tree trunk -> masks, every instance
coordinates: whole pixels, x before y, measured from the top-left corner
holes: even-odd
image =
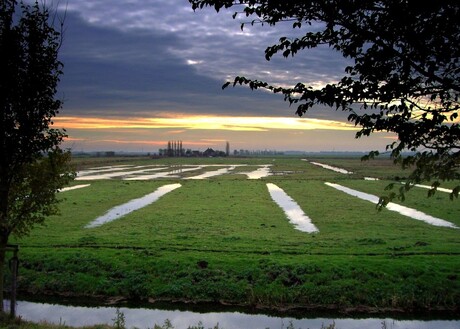
[[[8,223],[7,216],[9,208],[9,200],[10,182],[8,177],[10,165],[6,156],[4,156],[0,164],[0,313],[4,313],[4,307],[3,303],[4,297],[4,270],[6,254],[6,247],[8,242],[9,234],[7,229],[8,227]],[[2,152],[5,150],[2,146]],[[3,123],[2,126],[3,129]]]
[[[0,236],[0,313],[4,313],[4,270],[6,255],[6,248],[8,240],[8,236],[5,237],[2,233]]]

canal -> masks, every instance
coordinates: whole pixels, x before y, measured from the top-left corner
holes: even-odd
[[[343,329],[366,328],[391,329],[430,329],[434,328],[453,329],[460,329],[460,319],[439,319],[429,318],[407,319],[388,316],[376,317],[317,316],[313,315],[296,316],[286,316],[262,314],[251,314],[240,311],[214,311],[206,312],[193,310],[173,309],[170,304],[170,309],[159,309],[123,307],[96,307],[65,305],[24,301],[18,301],[17,306],[17,315],[25,320],[35,322],[45,321],[49,323],[60,324],[71,326],[86,326],[98,324],[104,324],[113,325],[117,319],[123,318],[126,328],[137,328],[141,329],[152,328],[156,325],[162,326],[166,321],[170,322],[175,329],[185,329],[191,326],[200,326],[206,329],[216,327],[226,329],[239,329],[243,328],[264,329],[268,328],[273,329],[289,328],[314,329],[326,328]]]

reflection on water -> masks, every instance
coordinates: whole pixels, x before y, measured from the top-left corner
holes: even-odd
[[[455,228],[459,228],[455,224],[426,214],[420,211],[390,202],[386,208],[417,220],[423,221],[429,224],[436,226]],[[350,195],[355,196],[363,200],[369,201],[377,205],[379,201],[379,197],[345,187],[338,184],[330,183],[326,182],[325,184]]]
[[[252,172],[244,172],[240,173],[243,174],[247,175],[248,179],[258,179],[269,176],[271,175],[270,168],[271,165],[265,165]]]
[[[127,328],[135,327],[141,329],[152,328],[156,325],[162,325],[169,319],[175,329],[184,329],[197,324],[201,322],[204,328],[212,328],[219,323],[219,328],[232,329],[250,328],[255,329],[263,329],[268,328],[272,329],[285,328],[292,324],[294,328],[310,329],[317,329],[334,324],[336,329],[374,328],[411,329],[430,329],[434,328],[453,329],[458,329],[460,325],[460,320],[432,320],[428,321],[418,320],[397,320],[389,318],[362,318],[358,319],[348,318],[331,319],[325,318],[298,318],[280,317],[258,314],[254,315],[237,312],[216,312],[202,313],[187,311],[150,309],[142,308],[127,308],[123,307],[118,309],[125,317],[125,323]],[[117,313],[117,307],[81,307],[36,303],[20,301],[17,307],[17,314],[25,320],[34,322],[45,321],[49,323],[62,324],[73,326],[86,326],[98,324],[113,324]]]
[[[371,181],[378,181],[379,179],[380,178],[368,177],[364,177],[364,180]]]
[[[182,165],[178,166],[173,166],[169,167],[169,172],[163,172],[154,174],[138,175],[132,177],[126,178],[123,179],[126,180],[148,180],[160,178],[180,178],[180,175],[186,172],[199,170],[203,168],[205,166],[196,166],[188,168],[187,168]]]
[[[186,172],[202,170],[208,167],[226,167],[216,170],[210,171],[194,176],[183,178],[186,179],[205,179],[210,177],[228,174],[237,167],[248,166],[244,164],[225,165],[219,164],[195,165],[180,165],[171,165],[168,167],[161,167],[157,165],[129,166],[118,166],[93,168],[88,170],[78,171],[76,180],[101,180],[117,178],[121,178],[124,180],[148,180],[160,178],[180,178]],[[256,170],[251,172],[240,172],[239,174],[247,175],[249,179],[257,179],[271,175],[270,168],[271,164],[262,165],[262,166]],[[149,173],[153,171],[156,173]]]
[[[437,191],[448,193],[452,193],[453,191],[453,190],[445,188],[437,187],[436,190]],[[413,186],[426,189],[432,189],[432,186],[418,184],[414,184],[411,186]],[[406,184],[405,182],[401,182],[401,184]]]
[[[83,176],[95,173],[109,172],[112,171],[127,169],[129,167],[133,167],[133,165],[121,165],[117,166],[110,166],[98,167],[92,168],[88,170],[82,170],[77,172],[77,176]]]
[[[132,200],[124,204],[115,207],[110,210],[104,215],[99,217],[87,225],[86,228],[93,228],[114,220],[119,218],[133,211],[137,210],[146,206],[154,202],[159,198],[177,188],[181,187],[181,184],[168,184],[160,187],[153,192],[140,198]]]
[[[234,170],[236,166],[231,166],[227,168],[223,168],[213,171],[209,171],[199,175],[190,177],[186,177],[185,179],[194,179],[198,180],[221,175],[228,173],[229,171]]]
[[[77,185],[63,188],[59,190],[59,192],[63,192],[76,189],[87,187],[91,185],[92,184],[80,184],[82,185]]]
[[[166,167],[138,166],[139,167],[129,168],[132,169],[137,168],[141,168],[143,169],[139,169],[127,171],[121,171],[111,172],[103,174],[98,173],[91,175],[86,175],[77,177],[76,180],[93,180],[108,179],[142,173],[153,171],[158,171],[167,169]]]
[[[353,174],[353,172],[348,171],[344,169],[328,165],[316,162],[309,162],[312,164],[323,167],[323,168],[331,170],[339,173],[346,174]],[[303,159],[301,160],[307,161],[309,161],[305,159]]]
[[[312,223],[310,218],[304,214],[304,213],[297,203],[291,198],[280,188],[273,183],[266,184],[272,199],[282,208],[290,221],[295,227],[297,229],[304,232],[313,233],[319,231],[316,226]]]
[[[149,180],[159,178],[176,178],[180,177],[178,175],[174,175],[169,172],[161,172],[159,173],[142,175],[138,175],[131,177],[126,177],[122,179],[125,180],[131,180],[136,181],[145,180]]]

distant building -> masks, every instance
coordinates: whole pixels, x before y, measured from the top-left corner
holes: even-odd
[[[228,141],[226,144],[226,152],[222,151],[218,151],[211,148],[206,149],[204,152],[189,149],[185,150],[183,147],[182,141],[168,141],[167,147],[163,149],[159,149],[158,153],[160,157],[223,157],[228,156],[230,151],[230,147]]]
[[[215,151],[211,148],[206,149],[203,153],[203,156],[208,157],[214,157],[215,155]]]

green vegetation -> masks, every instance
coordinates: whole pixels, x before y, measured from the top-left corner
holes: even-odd
[[[252,159],[180,159],[184,165],[197,161],[201,163],[247,164],[251,166],[238,168],[235,173],[204,180],[183,180],[125,181],[117,179],[86,182],[92,186],[62,193],[61,215],[47,218],[45,227],[35,228],[29,237],[19,240],[21,262],[19,288],[22,294],[75,296],[106,299],[118,296],[136,300],[214,302],[277,309],[301,307],[322,308],[419,311],[424,310],[458,310],[460,297],[460,230],[432,226],[385,209],[378,211],[374,204],[353,197],[325,185],[325,181],[334,182],[368,193],[381,194],[392,177],[404,177],[404,172],[393,168],[390,161],[380,160],[362,163],[357,159],[330,159],[315,160],[351,170],[355,174],[345,175],[327,170],[296,158],[258,158]],[[405,205],[460,225],[460,206],[458,200],[451,201],[447,193],[438,192],[428,199],[426,189],[413,189],[408,195]],[[154,191],[158,186],[178,182],[183,186],[167,194],[154,203],[122,218],[96,228],[84,229],[85,225],[115,206]],[[320,233],[308,234],[294,229],[281,210],[271,199],[266,186],[268,182],[275,183],[296,201],[319,229]],[[271,164],[275,175],[257,180],[249,180],[238,172],[264,164]],[[168,160],[144,160],[132,164],[162,164]],[[363,181],[364,176],[381,177],[382,181]]]

